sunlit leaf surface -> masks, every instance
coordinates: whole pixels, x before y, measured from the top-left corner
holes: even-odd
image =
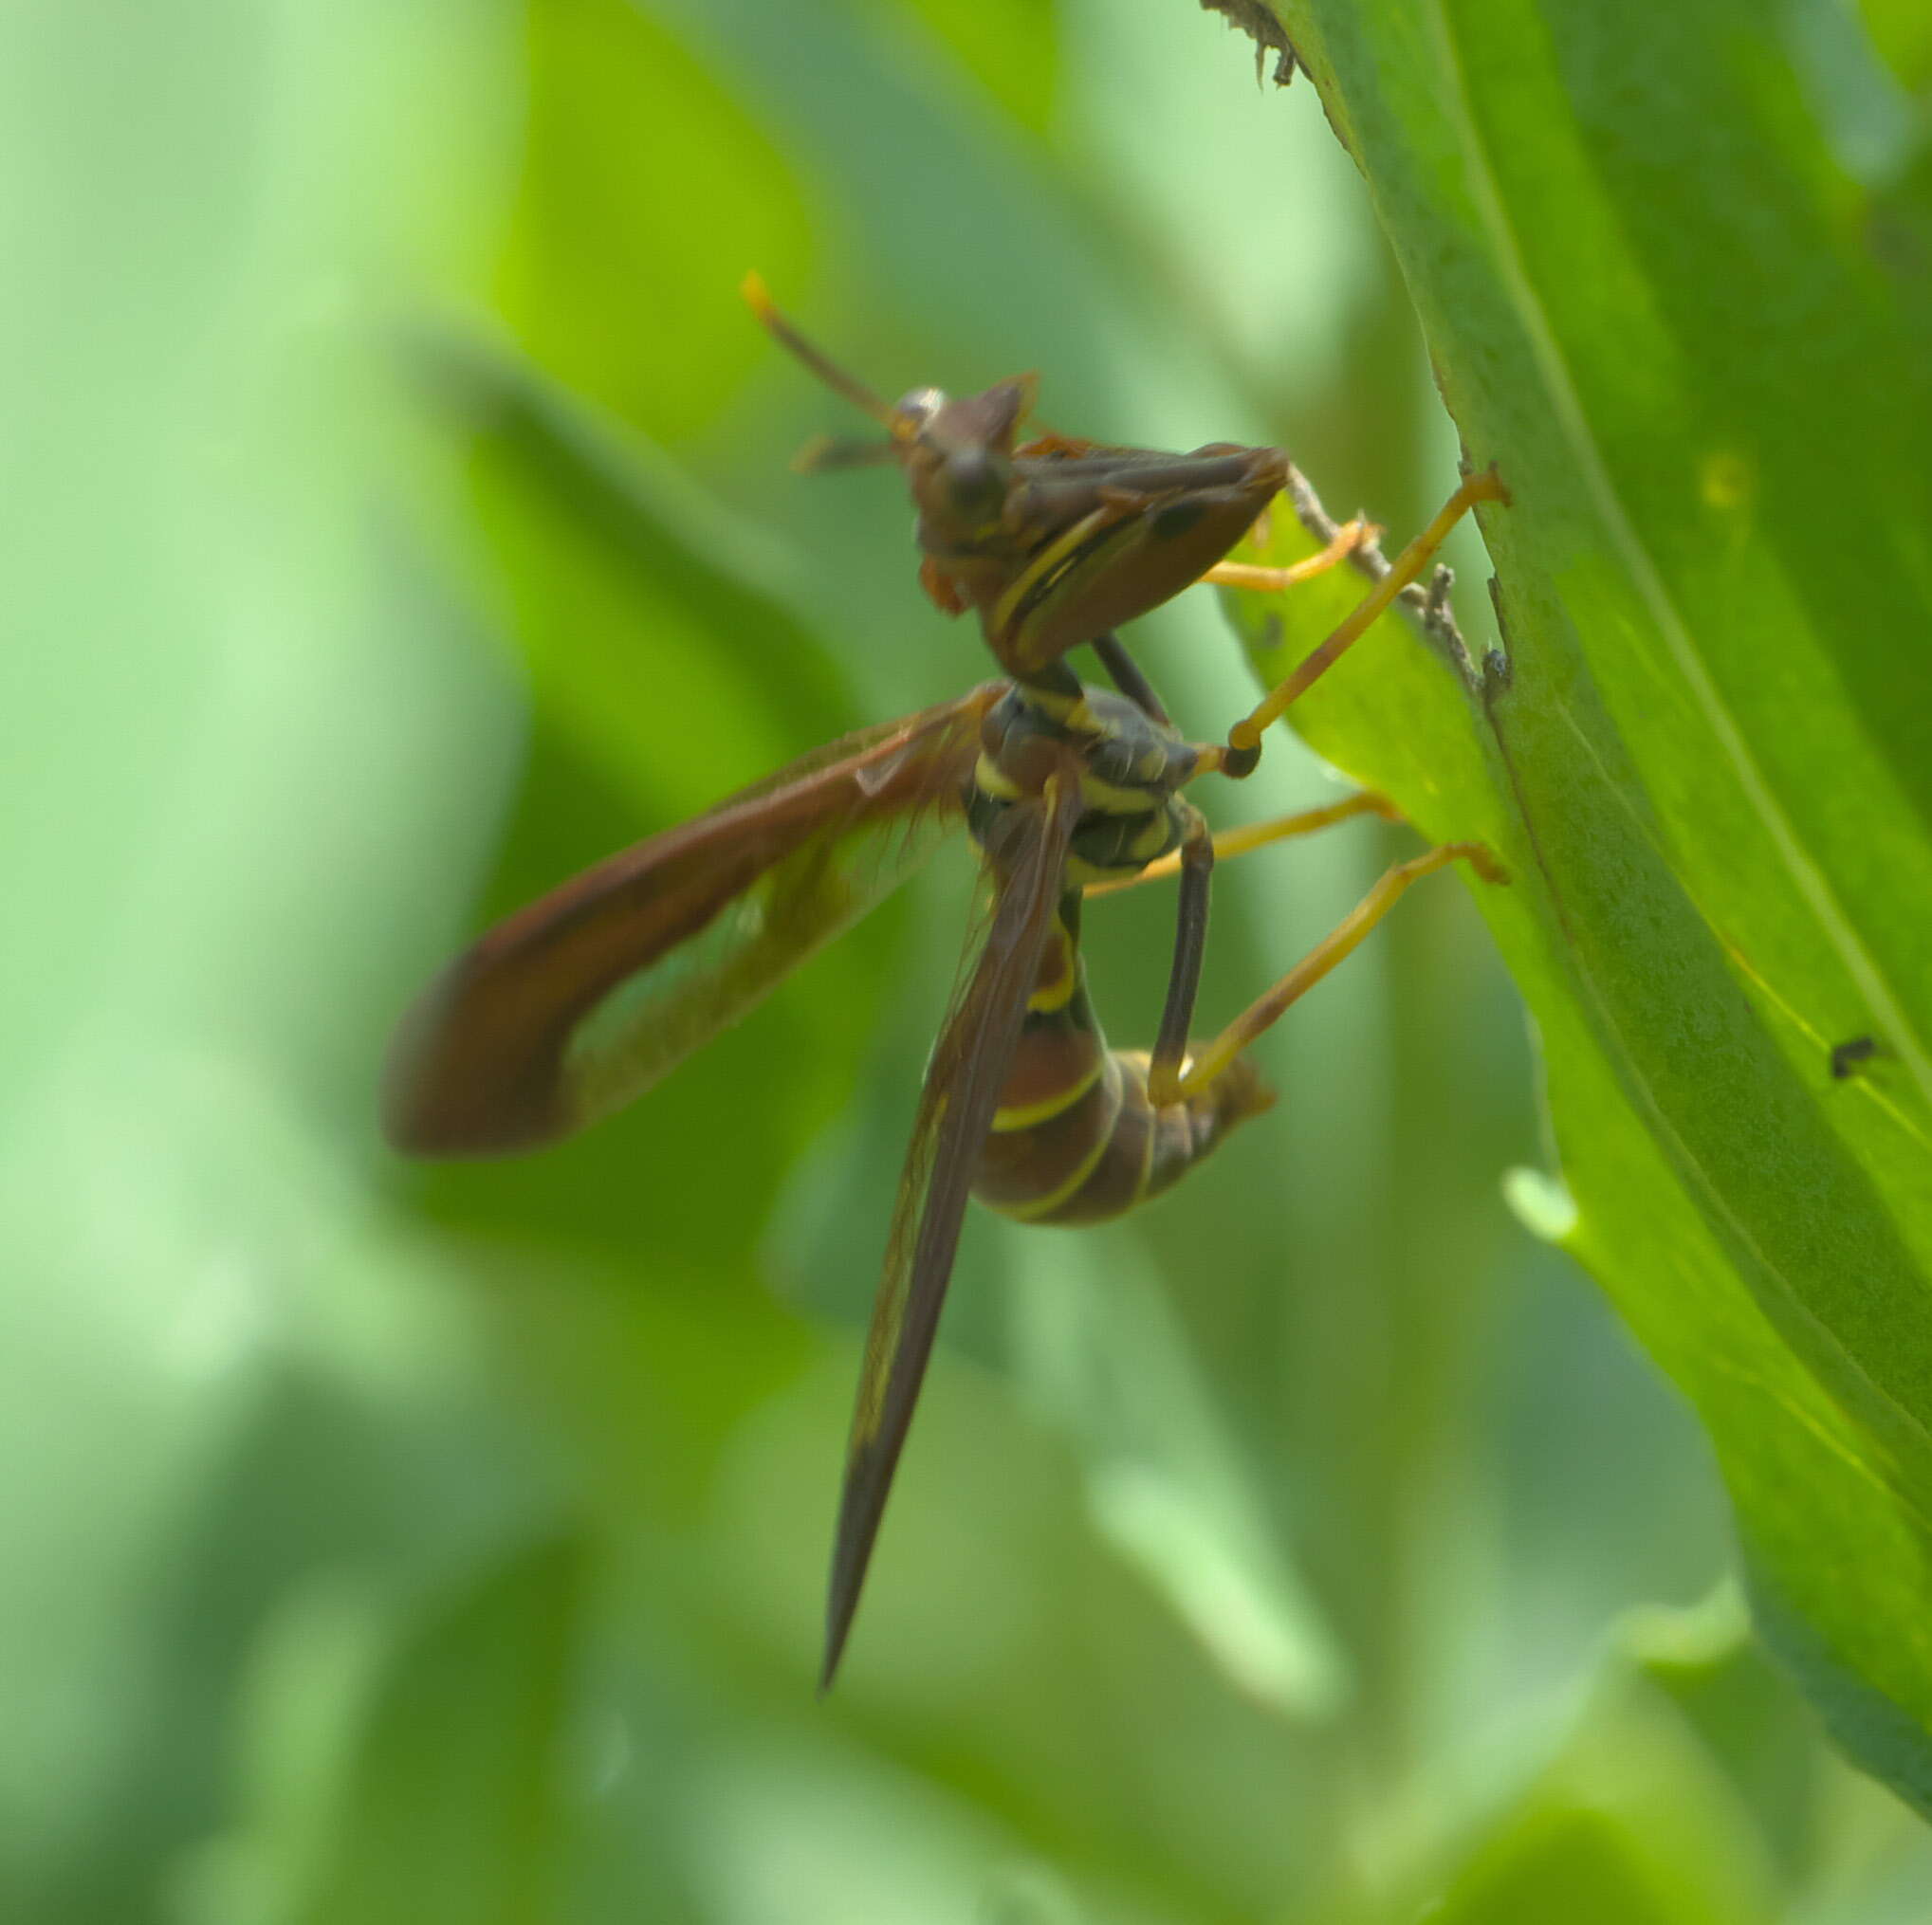
[[[1399,636],[1306,704],[1309,736],[1356,775],[1398,795],[1431,833],[1490,840],[1518,879],[1483,899],[1537,1022],[1571,1221],[1555,1225],[1701,1411],[1734,1500],[1760,1622],[1854,1753],[1923,1806],[1932,1793],[1932,686],[1922,640],[1932,629],[1932,363],[1900,297],[1924,266],[1889,246],[1870,191],[1815,117],[1822,102],[1750,8],[1713,1],[1654,18],[1641,34],[1588,4],[1390,5],[1291,10],[1333,120],[1363,165],[1418,303],[1439,379],[1472,462],[1500,464],[1516,504],[1486,513],[1508,663],[1470,696]],[[1868,1036],[1871,1051],[1833,1075],[1833,1047]]]

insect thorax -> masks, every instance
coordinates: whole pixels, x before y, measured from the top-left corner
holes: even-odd
[[[1082,813],[1073,835],[1067,880],[1076,885],[1130,877],[1180,845],[1185,816],[1178,791],[1194,775],[1198,754],[1174,732],[1116,693],[1075,684],[1067,691],[1015,682],[988,713],[982,726],[982,749],[967,796],[967,825],[975,843],[997,860],[1001,825],[1016,803],[1040,794],[1045,775],[1063,765],[1063,748],[1070,744],[1079,755]]]

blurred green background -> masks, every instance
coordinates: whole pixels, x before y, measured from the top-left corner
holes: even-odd
[[[755,266],[800,321],[886,393],[1041,370],[1044,419],[1069,431],[1159,444],[1280,440],[1341,513],[1363,504],[1400,538],[1441,498],[1456,458],[1404,300],[1311,88],[1258,86],[1248,45],[1186,7],[1076,0],[431,0],[413,6],[206,3],[21,9],[0,22],[5,772],[4,979],[0,1916],[40,1921],[689,1920],[731,1925],[1301,1920],[1912,1922],[1932,1916],[1932,1852],[1902,1806],[1837,1762],[1743,1633],[1722,1507],[1698,1433],[1580,1277],[1512,1223],[1499,1179],[1543,1159],[1523,1020],[1459,884],[1433,883],[1262,1047],[1285,1102],[1142,1220],[1075,1236],[970,1219],[943,1340],[839,1690],[813,1698],[822,1577],[858,1345],[920,1069],[967,923],[971,868],[959,851],[631,1114],[542,1158],[424,1173],[381,1150],[372,1095],[386,1033],[409,995],[482,920],[838,732],[948,696],[987,671],[976,635],[926,603],[892,476],[797,477],[790,453],[853,423],[755,328],[735,291]],[[1333,923],[1408,836],[1360,823],[1224,871],[1203,1010],[1220,1022]],[[1142,657],[1187,729],[1216,737],[1254,695],[1206,591],[1143,625]],[[1159,1013],[1171,908],[1152,890],[1089,916],[1095,991],[1117,1042],[1146,1041]],[[1334,796],[1336,779],[1282,734],[1255,783],[1207,799],[1223,823]],[[1465,545],[1461,612],[1481,634],[1482,561]]]

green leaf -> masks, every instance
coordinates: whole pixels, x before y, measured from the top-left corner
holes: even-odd
[[[1771,1884],[1748,1814],[1668,1707],[1639,1688],[1610,1693],[1539,1781],[1483,1837],[1426,1911],[1441,1925],[1538,1925],[1556,1917],[1581,1925],[1753,1925],[1770,1916]]]
[[[1932,17],[1911,0],[1860,0],[1859,10],[1877,53],[1888,64],[1902,83],[1923,96],[1932,91]]]
[[[1033,1401],[1081,1443],[1089,1509],[1097,1530],[1165,1600],[1239,1690],[1292,1720],[1312,1721],[1336,1716],[1353,1686],[1342,1648],[1272,1532],[1264,1497],[1189,1354],[1187,1334],[1131,1232],[1095,1229],[1067,1249],[1013,1226],[1011,1305],[1022,1372]]]
[[[556,1534],[519,1548],[415,1616],[380,1663],[327,1826],[318,1842],[309,1888],[290,1916],[321,1921],[349,1917],[501,1925],[555,1916],[557,1859],[566,1830],[561,1780],[573,1657],[581,1632],[585,1544],[575,1534]]]
[[[728,94],[719,76],[645,9],[621,0],[539,0],[527,9],[526,128],[512,217],[496,273],[502,309],[536,357],[558,374],[651,433],[675,441],[706,427],[764,353],[763,339],[745,322],[736,285],[755,266],[784,286],[801,279],[805,262],[798,183],[763,127]],[[683,168],[702,169],[703,192],[683,192],[677,176]]]
[[[1472,694],[1389,622],[1295,711],[1310,740],[1356,776],[1392,793],[1427,834],[1488,840],[1515,879],[1480,896],[1538,1025],[1572,1223],[1563,1237],[1702,1413],[1737,1508],[1761,1627],[1860,1762],[1932,1810],[1932,1186],[1928,1174],[1932,736],[1928,357],[1911,336],[1859,188],[1815,125],[1794,62],[1749,6],[1703,0],[1651,14],[1642,34],[1591,0],[1310,0],[1284,12],[1334,127],[1363,168],[1418,306],[1444,394],[1475,465],[1499,464],[1515,504],[1484,513],[1508,639],[1509,669]],[[1272,613],[1239,615],[1265,673],[1295,657]],[[1831,1076],[1831,1047],[1868,1033],[1880,1053],[1848,1080]],[[1923,200],[1893,185],[1891,218],[1923,221]]]

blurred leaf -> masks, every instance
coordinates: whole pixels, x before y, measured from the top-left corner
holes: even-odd
[[[563,1739],[583,1598],[585,1545],[573,1535],[526,1545],[405,1622],[372,1686],[363,1727],[354,1736],[354,1761],[333,1804],[332,1824],[319,1845],[312,1888],[289,1915],[321,1925],[350,1918],[373,1925],[407,1920],[412,1925],[537,1925],[557,1916],[562,1825]]]
[[[1426,1910],[1432,1925],[1538,1925],[1557,1919],[1581,1925],[1767,1925],[1777,1913],[1766,1848],[1777,1836],[1772,1825],[1789,1813],[1757,1812],[1741,1801],[1717,1756],[1699,1741],[1671,1701],[1619,1656],[1606,1665],[1561,1750],[1509,1806],[1490,1818],[1465,1847],[1465,1861]],[[1707,1650],[1726,1641],[1722,1605],[1694,1632]],[[1683,1647],[1691,1614],[1684,1613],[1677,1627]],[[1662,1625],[1652,1622],[1646,1635],[1661,1640]],[[1740,1613],[1731,1608],[1731,1646]]]
[[[1579,1787],[1552,1786],[1489,1843],[1428,1912],[1430,1925],[1546,1925],[1558,1917],[1568,1925],[1759,1925],[1771,1916],[1746,1880],[1738,1878],[1724,1841],[1686,1832],[1684,1810],[1647,1799],[1630,1809],[1607,1808]]]
[[[1573,1225],[1564,1241],[1590,1265],[1707,1422],[1741,1520],[1763,1627],[1858,1758],[1932,1809],[1932,1641],[1923,1605],[1932,1576],[1932,1185],[1926,1179],[1932,975],[1923,966],[1926,903],[1932,899],[1932,692],[1915,639],[1932,628],[1927,358],[1910,342],[1857,226],[1858,192],[1824,150],[1757,10],[1721,0],[1677,9],[1638,37],[1583,0],[1517,0],[1426,13],[1408,0],[1335,8],[1316,0],[1287,14],[1334,122],[1364,166],[1420,307],[1445,395],[1476,463],[1500,462],[1516,504],[1485,515],[1511,639],[1510,676],[1479,704],[1389,622],[1297,710],[1312,741],[1363,779],[1391,791],[1429,835],[1482,837],[1504,856],[1516,886],[1479,892],[1538,1021]],[[1831,1046],[1868,1030],[1887,1054],[1850,1082],[1830,1076]],[[1268,674],[1291,659],[1273,614],[1240,615]]]
[[[1886,60],[1903,85],[1923,96],[1932,91],[1932,14],[1915,0],[1858,0],[1858,9],[1879,54]]]
[[[1073,1434],[1085,1461],[1089,1506],[1099,1532],[1153,1585],[1239,1689],[1285,1716],[1300,1720],[1334,1716],[1350,1693],[1347,1664],[1271,1530],[1268,1511],[1207,1390],[1191,1370],[1186,1335],[1130,1232],[1095,1229],[1075,1239],[1018,1232],[1013,1238],[1011,1310],[1019,1331],[1020,1369],[1035,1402]]]
[[[780,287],[801,281],[808,259],[798,184],[764,128],[735,102],[715,75],[645,9],[627,0],[535,0],[526,9],[528,115],[514,211],[498,276],[503,309],[535,357],[559,376],[653,436],[675,442],[711,421],[764,350],[758,332],[747,325],[736,289],[746,269],[757,268]]]
[[[1050,132],[1057,101],[1059,57],[1053,0],[866,0],[884,35],[895,37],[907,31],[895,16],[909,16],[922,24],[953,56],[963,73],[985,88],[1031,133],[1042,136]]]
[[[1698,1735],[1755,1817],[1767,1855],[1793,1879],[1809,1869],[1817,1841],[1809,1818],[1821,1759],[1793,1687],[1771,1665],[1750,1632],[1742,1596],[1728,1583],[1698,1605],[1683,1609],[1642,1608],[1628,1615],[1619,1631],[1618,1644],[1643,1676],[1673,1703],[1688,1728]]]
[[[741,524],[709,500],[645,439],[625,431],[535,364],[495,344],[449,331],[417,336],[412,358],[447,428],[464,438],[491,544],[489,574],[503,584],[528,668],[533,701],[610,786],[651,810],[690,811],[766,772],[846,721],[841,684],[827,646],[790,608],[800,565],[758,530]]]

